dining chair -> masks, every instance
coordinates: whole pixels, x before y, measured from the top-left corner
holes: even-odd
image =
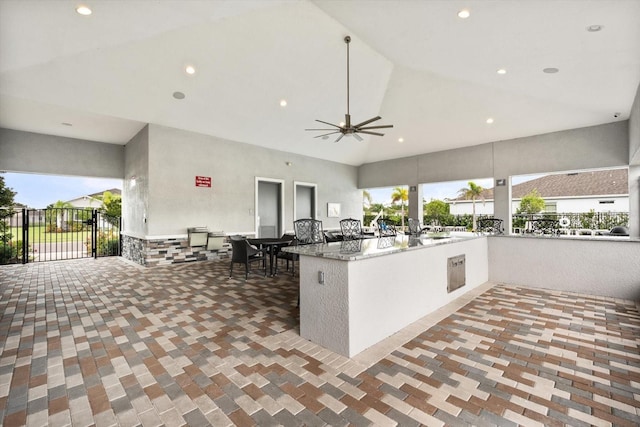
[[[246,238],[238,236],[231,236],[230,240],[232,248],[232,253],[230,267],[230,273],[229,277],[231,278],[233,273],[233,267],[234,263],[240,263],[245,265],[245,279],[248,279],[248,275],[251,269],[251,264],[257,262],[262,262],[263,266],[264,276],[266,276],[266,258],[267,258],[265,250],[255,248],[254,246],[250,245]]]
[[[289,262],[292,265],[291,270],[292,274],[295,274],[295,262],[299,260],[299,255],[297,254],[282,251],[281,248],[289,246],[297,246],[298,243],[294,235],[283,235],[281,240],[290,240],[289,244],[285,246],[278,246],[276,254],[275,274],[277,275],[278,269],[278,260],[286,260],[286,270],[289,271]]]
[[[359,239],[363,238],[363,234],[362,230],[361,221],[356,219],[350,218],[340,220],[340,224],[343,240],[348,240]]]
[[[296,240],[297,240],[299,245],[321,243],[325,243],[325,240],[321,221],[313,219],[300,219],[295,221],[294,222],[294,228]]]

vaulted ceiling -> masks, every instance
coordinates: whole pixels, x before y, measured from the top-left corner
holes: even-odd
[[[0,0],[0,127],[119,144],[126,144],[147,122],[353,165],[627,119],[640,79],[640,0],[484,0],[480,1],[426,0],[314,0],[130,0],[124,1],[86,0],[93,13],[85,17],[76,12],[78,1]],[[359,142],[352,137],[323,139],[304,129],[322,127],[315,119],[339,123],[346,112],[346,58],[345,35],[350,35],[350,114],[356,123],[380,114],[380,124],[394,124],[382,137],[370,136]],[[465,20],[457,16],[465,8],[471,13]],[[186,65],[194,66],[195,74],[184,73]],[[184,93],[184,99],[175,99],[174,92]]]

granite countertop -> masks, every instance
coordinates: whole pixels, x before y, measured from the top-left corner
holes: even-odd
[[[283,251],[294,253],[301,255],[321,257],[347,261],[351,261],[392,254],[412,250],[418,250],[439,245],[450,244],[484,237],[486,236],[459,236],[452,233],[448,235],[437,234],[433,235],[423,235],[419,237],[412,237],[404,235],[398,235],[394,237],[386,237],[344,241],[321,244],[290,246],[282,248]]]

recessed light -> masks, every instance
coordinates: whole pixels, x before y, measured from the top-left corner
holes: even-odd
[[[177,91],[173,93],[173,97],[176,99],[181,100],[185,98],[185,94],[181,92]]]
[[[492,118],[487,118],[486,123],[488,124],[492,124],[494,123],[494,119]]]
[[[283,98],[280,102],[280,106],[282,107],[286,107],[287,105],[287,101],[284,99]]]
[[[458,17],[462,19],[465,19],[469,17],[470,16],[470,12],[468,9],[464,9],[458,12]]]
[[[76,8],[76,12],[81,15],[86,16],[88,16],[92,14],[92,10],[88,7],[84,5],[80,5]]]
[[[589,32],[598,32],[602,30],[603,29],[603,25],[591,25],[585,28]]]
[[[64,122],[60,123],[65,126],[73,126],[72,123]]]
[[[545,68],[542,70],[544,73],[551,74],[557,73],[559,70],[558,68],[552,67],[548,67],[550,68]]]
[[[193,75],[196,71],[194,67],[190,65],[189,65],[185,67],[185,72],[188,74]]]
[[[404,142],[404,138],[400,137],[398,140],[399,143],[403,143]]]
[[[502,68],[497,70],[497,74],[503,75],[507,73],[506,69]]]

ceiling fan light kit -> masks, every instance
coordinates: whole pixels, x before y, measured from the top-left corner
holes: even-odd
[[[319,122],[333,127],[332,128],[312,129],[304,129],[308,131],[331,131],[314,137],[326,139],[327,135],[340,134],[335,141],[336,142],[340,141],[345,135],[351,135],[359,141],[362,141],[362,137],[358,133],[380,136],[384,136],[384,133],[374,132],[370,130],[375,129],[392,128],[394,125],[387,125],[365,126],[371,123],[381,119],[381,117],[377,116],[354,125],[351,124],[351,118],[349,110],[349,44],[351,41],[351,37],[347,35],[344,39],[347,46],[347,111],[345,115],[345,119],[344,124],[337,125],[321,120],[315,120]]]

